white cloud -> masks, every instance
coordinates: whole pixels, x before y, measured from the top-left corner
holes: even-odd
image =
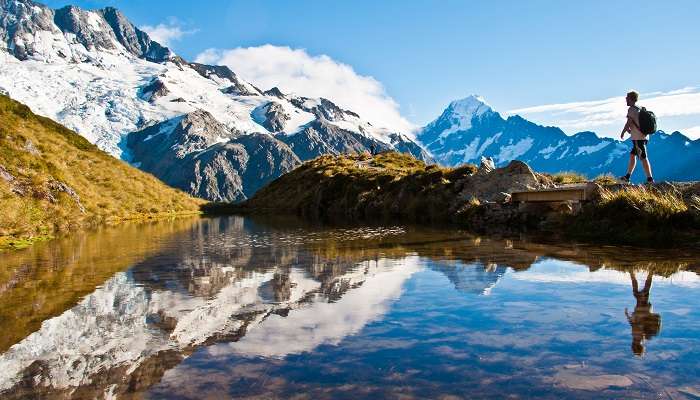
[[[700,126],[695,126],[679,130],[684,133],[688,136],[694,138],[700,138]]]
[[[197,30],[184,30],[176,18],[171,18],[165,23],[161,23],[155,26],[145,25],[138,28],[147,33],[151,38],[153,40],[165,46],[171,46],[172,42],[179,40],[186,35],[192,34],[197,32]]]
[[[349,65],[336,61],[326,55],[312,56],[303,49],[269,45],[225,50],[208,49],[197,56],[195,61],[201,63],[226,65],[242,77],[264,90],[276,86],[286,93],[295,93],[302,96],[327,98],[343,108],[356,112],[364,119],[378,126],[389,128],[406,133],[415,127],[399,113],[399,104],[387,94],[382,84],[373,77],[360,75]]]
[[[540,123],[557,126],[570,133],[586,130],[596,131],[605,136],[614,136],[618,134],[625,122],[626,108],[624,95],[600,100],[553,104],[522,108],[509,111],[508,114],[518,114],[524,117]],[[688,126],[688,121],[700,122],[700,86],[683,88],[666,92],[654,92],[641,95],[639,104],[651,110],[656,114],[659,124],[659,128],[667,132],[678,130],[687,135],[694,138],[700,137],[700,131],[697,127],[693,130],[683,129]]]

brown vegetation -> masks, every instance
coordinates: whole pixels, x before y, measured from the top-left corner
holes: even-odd
[[[0,247],[24,245],[39,238],[52,236],[56,233],[104,223],[196,212],[203,201],[195,199],[180,191],[167,186],[154,177],[108,155],[76,133],[49,119],[33,114],[29,108],[0,94],[0,211]]]

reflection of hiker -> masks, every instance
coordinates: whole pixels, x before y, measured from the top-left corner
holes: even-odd
[[[652,283],[653,274],[650,270],[646,279],[644,287],[640,292],[637,280],[634,272],[630,272],[630,277],[632,282],[633,294],[636,299],[636,307],[631,315],[625,307],[625,313],[632,329],[632,343],[631,347],[634,354],[640,356],[645,352],[644,342],[655,336],[660,332],[661,326],[661,317],[659,314],[652,312],[652,306],[649,302],[650,291]]]
[[[631,151],[628,165],[627,174],[619,178],[628,183],[636,165],[636,158],[639,158],[641,162],[647,177],[647,182],[653,183],[653,179],[650,164],[647,157],[647,146],[648,142],[647,137],[642,131],[640,124],[640,113],[642,110],[636,106],[639,95],[637,91],[630,91],[626,97],[626,102],[628,106],[627,121],[620,136],[623,140],[626,132],[630,133],[633,145]]]

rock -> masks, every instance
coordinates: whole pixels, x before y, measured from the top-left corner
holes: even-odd
[[[613,387],[627,387],[633,385],[633,381],[629,377],[622,375],[602,374],[598,375],[588,374],[579,374],[575,372],[566,370],[561,370],[552,378],[557,386],[576,390],[599,391]]]
[[[284,98],[284,95],[281,90],[277,87],[274,87],[270,89],[262,93],[267,96],[271,96],[279,98]]]
[[[112,32],[111,28],[103,18],[91,18],[91,13],[74,6],[68,6],[55,10],[54,22],[63,33],[71,34],[87,49],[103,50],[101,49],[111,50],[115,49],[116,36]]]
[[[139,168],[151,173],[169,185],[179,188],[193,195],[215,201],[241,201],[249,197],[262,186],[300,164],[300,160],[287,145],[268,134],[255,134],[243,135],[238,132],[232,131],[215,119],[207,111],[199,110],[149,127],[141,131],[128,134],[127,144],[133,155],[132,162],[139,163]]]
[[[167,88],[164,82],[159,78],[155,78],[145,86],[140,89],[140,97],[144,100],[148,101],[152,103],[159,98],[167,95],[171,92]]]
[[[483,174],[487,174],[495,170],[495,164],[492,158],[490,157],[486,157],[482,156],[480,161],[480,165],[477,171],[477,173]]]
[[[600,201],[603,188],[600,184],[593,182],[587,182],[585,188],[585,192],[586,198],[590,201],[595,203]]]
[[[107,7],[98,11],[111,28],[112,32],[118,41],[132,54],[152,62],[163,62],[175,57],[170,49],[154,41],[144,32],[137,28],[118,10],[112,7]]]
[[[255,108],[251,114],[254,120],[271,132],[279,132],[284,130],[286,121],[290,120],[291,118],[284,110],[282,105],[274,101]]]
[[[242,96],[261,95],[262,93],[258,88],[239,79],[235,73],[226,66],[215,66],[197,63],[188,63],[183,60],[183,64],[188,66],[196,71],[197,73],[206,78],[218,81],[224,80],[232,83],[232,85],[220,90],[223,93],[238,96]]]
[[[293,135],[278,134],[275,137],[289,146],[301,160],[309,160],[324,154],[353,154],[368,152],[374,144],[376,152],[391,150],[390,146],[384,143],[358,133],[346,130],[334,125],[323,119],[318,119],[308,124],[300,131]]]
[[[700,399],[700,387],[684,386],[685,387],[678,388],[678,391],[688,396],[693,399]]]
[[[2,0],[0,6],[4,14],[0,21],[0,39],[6,46],[10,54],[21,60],[34,59],[45,61],[62,59],[73,62],[81,62],[91,58],[85,51],[124,51],[134,56],[154,62],[163,62],[172,57],[172,52],[167,48],[151,40],[148,35],[131,24],[125,16],[112,7],[94,11],[87,11],[74,6],[68,6],[55,10],[30,0],[18,0],[10,1]]]
[[[60,193],[65,193],[73,199],[80,210],[82,214],[86,214],[86,210],[82,204],[79,196],[75,190],[71,187],[65,183],[57,180],[52,180],[48,182],[47,186],[49,190],[49,194],[46,199],[55,204],[57,200],[53,194],[57,192]]]
[[[511,193],[515,191],[542,189],[546,186],[540,182],[535,174],[527,164],[516,160],[504,167],[487,172],[490,166],[488,162],[484,162],[477,173],[471,176],[468,176],[463,179],[463,188],[459,196],[466,200],[475,198],[482,202],[487,201],[495,201],[503,198],[502,193]]]
[[[494,201],[497,203],[506,203],[511,201],[511,194],[509,193],[501,192],[494,197]]]
[[[15,181],[15,177],[8,172],[1,164],[0,167],[0,179],[2,179],[9,183],[11,183]]]
[[[38,156],[40,155],[40,152],[35,146],[31,140],[27,140],[24,147],[24,150],[29,153],[33,155]]]

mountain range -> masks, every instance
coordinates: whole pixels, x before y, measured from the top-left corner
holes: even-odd
[[[343,109],[330,100],[283,93],[279,88],[262,90],[240,78],[227,67],[188,62],[138,29],[120,12],[112,7],[91,11],[72,6],[55,10],[30,0],[0,0],[0,91],[29,106],[37,113],[51,118],[76,131],[105,151],[153,174],[165,182],[193,194],[217,201],[236,201],[245,199],[258,188],[306,160],[322,154],[390,150],[406,151],[423,160],[430,161],[430,155],[406,135],[373,125],[354,112]]]
[[[90,11],[73,6],[53,9],[30,0],[0,0],[0,92],[31,107],[33,111],[71,128],[103,150],[190,194],[215,201],[244,201],[263,186],[303,162],[323,154],[393,150],[409,153],[422,161],[453,165],[467,162],[478,163],[482,156],[492,156],[498,166],[516,158],[528,162],[537,170],[548,172],[572,170],[592,175],[623,170],[629,145],[585,131],[569,137],[557,128],[540,126],[517,116],[504,118],[476,95],[451,103],[440,117],[415,133],[374,125],[355,112],[341,108],[330,99],[305,97],[301,94],[285,93],[278,88],[260,89],[226,67],[189,62],[152,39],[113,7]],[[696,165],[699,144],[676,132],[670,135],[661,132],[652,137],[650,156],[656,172],[660,179],[699,179]]]
[[[463,99],[452,102],[439,117],[419,131],[417,138],[442,165],[455,165],[466,163],[478,163],[481,157],[491,157],[497,166],[502,166],[515,159],[526,162],[534,169],[541,172],[575,171],[592,177],[608,173],[623,175],[627,165],[631,143],[599,137],[594,132],[582,132],[568,136],[560,128],[537,125],[517,115],[504,118],[490,107],[482,97],[473,95]],[[700,180],[700,172],[697,167],[700,150],[700,140],[692,140],[677,131],[670,134],[660,131],[649,136],[649,156],[656,180]],[[640,166],[639,177],[643,176]]]

